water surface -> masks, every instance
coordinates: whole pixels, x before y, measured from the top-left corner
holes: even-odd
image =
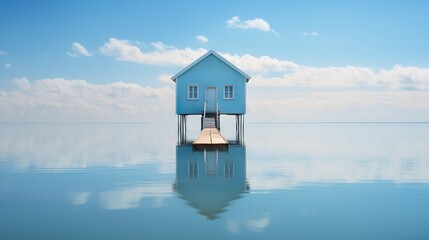
[[[0,239],[210,239],[429,239],[429,146],[429,125],[423,124],[246,124],[245,146],[230,146],[229,151],[194,151],[190,145],[177,145],[177,128],[175,124],[2,124],[0,130]],[[188,136],[192,137],[197,133],[192,131]],[[227,125],[224,131],[229,135]]]

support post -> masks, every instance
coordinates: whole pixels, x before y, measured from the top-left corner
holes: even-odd
[[[186,119],[186,115],[178,115],[178,143],[179,145],[185,143],[186,141],[186,124],[187,126]]]
[[[220,131],[220,114],[217,114],[216,125],[218,130]]]
[[[238,115],[235,115],[236,125],[235,123],[236,129],[236,140],[238,143],[239,139],[239,130],[238,119]]]
[[[239,115],[239,126],[240,140],[240,145],[242,141],[242,115]]]
[[[237,114],[236,116],[235,114],[236,122],[236,140],[238,144],[243,145],[244,143],[244,115],[242,114]]]
[[[186,115],[183,115],[183,134],[182,132],[183,139],[183,143],[186,143]]]
[[[242,145],[244,145],[244,138],[245,140],[244,136],[245,132],[244,133],[245,127],[245,120],[244,116],[245,116],[243,113],[242,118]]]
[[[178,136],[177,140],[179,145],[180,145],[180,115],[177,115],[177,138]]]

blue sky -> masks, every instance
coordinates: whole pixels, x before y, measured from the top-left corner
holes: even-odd
[[[53,122],[100,121],[113,122],[174,121],[174,84],[167,79],[207,50],[214,49],[253,77],[248,86],[248,119],[256,121],[274,120],[285,121],[429,121],[429,115],[429,30],[427,26],[429,5],[427,1],[170,1],[24,1],[2,1],[0,3],[0,114],[2,122]]]

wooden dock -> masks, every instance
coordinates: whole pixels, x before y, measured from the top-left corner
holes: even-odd
[[[204,128],[201,132],[197,139],[193,142],[193,146],[199,148],[205,148],[203,149],[210,148],[217,148],[215,149],[222,148],[227,148],[228,144],[227,140],[223,137],[217,128]]]

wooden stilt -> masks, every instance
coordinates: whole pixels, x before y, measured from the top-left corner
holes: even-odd
[[[182,115],[182,142],[185,143],[186,141],[185,137],[186,125],[186,116],[184,115]]]
[[[215,118],[216,124],[210,123],[211,122],[204,123],[203,115],[201,118],[201,129],[202,133],[200,135],[193,143],[194,146],[215,146],[220,147],[224,145],[228,145],[228,143],[223,137],[220,133],[220,117]],[[235,129],[236,131],[235,136],[235,140],[237,144],[244,145],[244,124],[245,120],[244,118],[244,114],[235,114]],[[187,115],[178,114],[178,128],[177,130],[178,134],[178,144],[187,144]],[[212,131],[207,131],[207,129],[216,129],[216,132]],[[206,125],[206,127],[203,126]]]
[[[244,133],[245,129],[245,119],[243,114],[242,117],[242,142],[241,142],[243,146],[244,142],[244,138],[245,140],[244,136],[245,132]]]
[[[238,143],[239,139],[239,126],[238,121],[239,123],[238,119],[238,115],[235,115],[236,125],[235,123],[236,127],[236,140]]]
[[[186,142],[186,115],[178,115],[178,144],[182,144]]]
[[[180,125],[179,121],[180,123],[180,118],[178,114],[177,117],[177,134],[178,138],[177,139],[179,145],[180,143]]]

